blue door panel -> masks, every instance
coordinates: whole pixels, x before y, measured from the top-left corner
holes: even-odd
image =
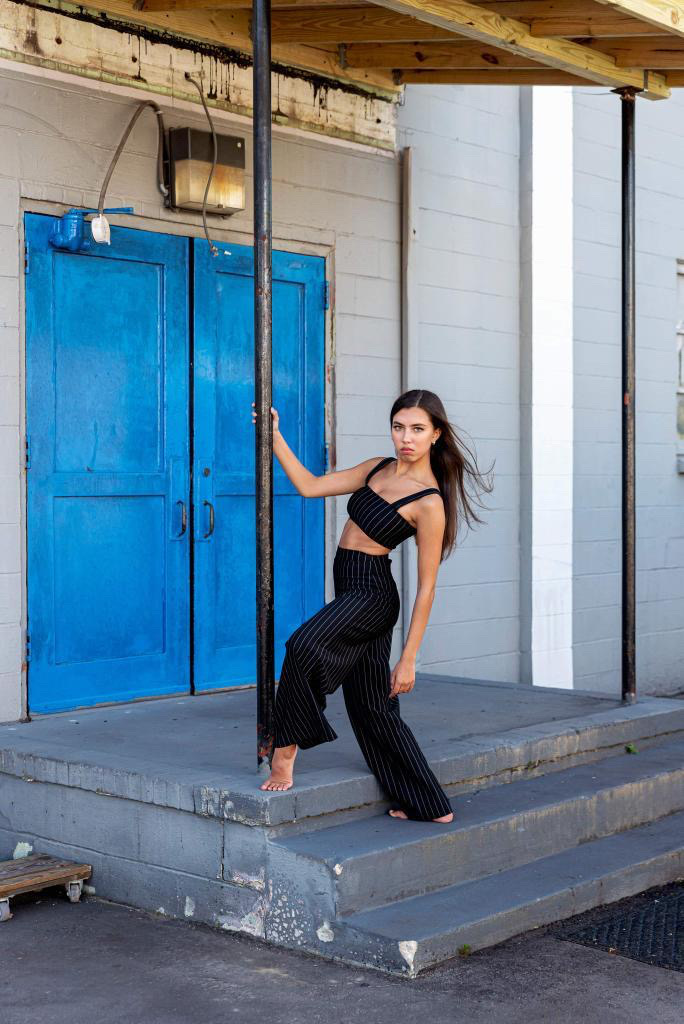
[[[253,343],[253,255],[251,247],[232,245],[212,258],[205,241],[195,241],[195,339],[194,412],[196,540],[195,557],[195,686],[197,691],[254,682],[256,674],[254,437],[250,408],[254,393]],[[324,260],[315,257],[273,252],[273,403],[279,411],[283,431],[297,456],[315,473],[324,472]],[[324,501],[301,498],[274,459],[275,662],[278,676],[288,633],[324,602]],[[210,534],[210,508],[214,509],[214,529]]]
[[[31,444],[31,464],[27,476],[28,526],[28,631],[30,636],[29,703],[31,711],[53,711],[148,695],[189,690],[188,537],[182,535],[183,503],[188,501],[188,242],[182,238],[113,227],[112,244],[77,253],[54,250],[48,242],[54,218],[30,213],[24,221],[32,259],[26,283],[27,431]]]
[[[255,682],[255,569],[253,381],[253,260],[251,247],[233,246],[214,260],[203,241],[113,227],[111,244],[75,254],[52,249],[48,241],[55,218],[31,214],[24,221],[32,258],[26,282],[27,430],[33,456],[27,478],[28,530],[29,708],[38,713],[189,690],[193,671],[197,691]],[[289,443],[312,472],[324,472],[324,262],[318,258],[275,252],[274,257],[273,396]],[[280,670],[286,636],[324,602],[323,501],[300,498],[275,460],[274,497],[276,675]],[[189,420],[189,295],[194,287],[194,425]],[[190,587],[194,587],[194,667],[191,663]],[[194,245],[195,281],[189,281],[189,246]],[[191,428],[194,432],[193,495],[189,460]],[[190,578],[190,545],[194,545],[194,579]]]

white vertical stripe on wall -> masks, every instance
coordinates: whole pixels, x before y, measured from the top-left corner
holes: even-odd
[[[573,167],[573,100],[571,88],[538,87],[521,89],[521,296],[521,680],[539,685],[569,688],[573,686]]]

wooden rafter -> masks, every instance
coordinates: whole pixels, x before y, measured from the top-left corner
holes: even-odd
[[[684,3],[673,0],[597,0],[603,5],[618,13],[629,16],[673,34],[684,35]]]
[[[433,84],[490,85],[497,82],[503,85],[525,86],[530,85],[586,85],[586,80],[564,72],[539,67],[535,69],[485,71],[479,70],[418,70],[402,72],[399,77],[402,84]]]
[[[346,47],[343,52],[343,64],[349,68],[434,69],[467,69],[522,68],[539,67],[532,59],[495,48],[488,48],[480,43],[465,42],[417,43],[353,44]]]
[[[640,71],[627,68],[618,68],[614,59],[607,55],[567,40],[555,40],[532,36],[524,23],[486,10],[461,0],[373,0],[377,5],[403,16],[413,16],[438,28],[450,28],[460,35],[528,57],[547,67],[574,75],[591,82],[615,87],[632,86],[641,89],[652,98],[661,98],[670,94],[664,78],[656,73],[647,75]]]
[[[651,35],[655,37],[662,37],[667,34],[662,30],[627,17],[619,18],[609,12],[604,15],[599,11],[596,15],[583,17],[560,15],[549,16],[541,15],[529,23],[530,35],[552,38],[590,38]]]
[[[372,7],[365,8],[348,6],[334,10],[276,10],[272,17],[272,38],[274,43],[295,42],[308,44],[331,43],[411,41],[417,39],[437,39],[448,40],[453,38],[454,31],[427,24],[413,17],[397,16],[391,12]]]
[[[252,6],[251,0],[136,0],[135,9],[141,11],[172,13],[176,11],[215,11],[250,10]],[[348,6],[351,0],[271,0],[273,8],[306,8]]]
[[[663,38],[636,37],[632,39],[605,39],[588,41],[586,45],[611,55],[616,61],[617,65],[637,68],[684,69],[684,38],[680,39],[675,37]]]

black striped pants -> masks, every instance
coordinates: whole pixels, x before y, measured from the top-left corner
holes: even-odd
[[[412,819],[429,820],[451,813],[449,799],[430,768],[414,736],[400,716],[399,696],[390,696],[390,654],[392,630],[399,616],[400,602],[388,555],[374,555],[338,547],[333,564],[335,598],[293,631],[287,642],[275,703],[275,747],[297,744],[302,750],[338,738],[325,716],[326,696],[342,685],[345,704],[355,736],[368,766],[384,790]]]

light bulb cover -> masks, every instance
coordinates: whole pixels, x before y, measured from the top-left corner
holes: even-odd
[[[111,244],[110,231],[110,226],[107,218],[103,215],[97,215],[91,222],[91,230],[94,241],[101,244]]]

